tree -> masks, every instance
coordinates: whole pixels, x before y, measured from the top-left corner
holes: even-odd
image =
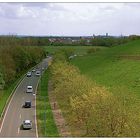
[[[71,116],[73,123],[77,129],[82,129],[85,134],[84,136],[91,137],[136,137],[140,136],[139,130],[140,130],[139,126],[140,122],[139,118],[140,112],[137,111],[139,107],[140,103],[137,98],[135,98],[131,95],[127,96],[116,96],[109,93],[104,89],[100,87],[93,87],[90,92],[77,97],[71,98],[71,107],[72,113],[71,111],[72,116]]]
[[[2,90],[4,88],[5,84],[4,77],[2,71],[2,66],[0,64],[0,90]]]
[[[140,137],[140,126],[139,128],[140,120],[139,118],[140,114],[139,109],[140,111],[140,101],[138,97],[136,97],[132,94],[122,93],[122,94],[118,92],[118,95],[114,95],[105,88],[98,85],[85,76],[81,74],[78,68],[72,65],[65,60],[61,61],[56,59],[51,67],[51,72],[52,76],[51,80],[53,84],[54,89],[52,93],[56,98],[58,102],[60,107],[62,110],[66,120],[72,131],[72,135],[78,137],[84,136],[87,137]]]

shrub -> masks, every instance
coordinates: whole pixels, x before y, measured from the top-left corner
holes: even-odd
[[[129,95],[125,93],[122,94],[118,93],[118,95],[114,95],[108,91],[105,87],[101,87],[80,73],[79,69],[65,61],[60,61],[55,61],[51,67],[52,79],[53,85],[54,87],[53,94],[57,99],[60,106],[67,121],[67,123],[71,128],[73,136],[98,137],[140,137],[140,130],[139,126],[140,122],[139,115],[140,117],[140,100],[132,95],[133,94]]]

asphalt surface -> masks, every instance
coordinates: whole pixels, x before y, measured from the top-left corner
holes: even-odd
[[[39,77],[35,75],[35,72],[32,72],[32,76],[30,77],[25,76],[23,80],[21,81],[11,99],[7,108],[2,124],[0,130],[0,135],[1,139],[3,137],[9,138],[16,137],[24,138],[25,137],[29,138],[32,137],[38,137],[36,119],[36,95],[36,91],[40,76]],[[32,122],[32,129],[28,130],[23,130],[22,128],[22,124],[25,119],[33,121]],[[45,59],[33,69],[38,70],[40,70],[42,75],[43,72],[42,67],[47,68],[47,63],[49,59]],[[29,101],[29,99],[32,103],[32,107],[30,108],[23,108],[25,101]],[[28,85],[32,85],[33,87],[33,93],[26,93],[26,89]]]

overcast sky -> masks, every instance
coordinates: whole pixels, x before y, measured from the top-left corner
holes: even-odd
[[[96,35],[108,33],[111,35],[117,35],[124,34],[122,35],[139,34],[140,36],[140,3],[0,3],[0,34],[6,34],[31,35],[51,35],[82,36],[91,35],[95,34]]]

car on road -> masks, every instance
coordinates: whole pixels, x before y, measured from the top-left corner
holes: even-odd
[[[28,72],[27,75],[27,77],[31,77],[32,73],[30,72]]]
[[[23,129],[32,129],[32,121],[30,120],[24,120],[23,123]]]
[[[31,86],[27,86],[26,92],[28,93],[32,93],[33,91],[33,87]]]
[[[40,76],[40,71],[38,69],[36,72],[36,76]]]
[[[24,108],[31,108],[31,101],[25,101]]]
[[[33,69],[32,72],[35,72],[37,70]]]

